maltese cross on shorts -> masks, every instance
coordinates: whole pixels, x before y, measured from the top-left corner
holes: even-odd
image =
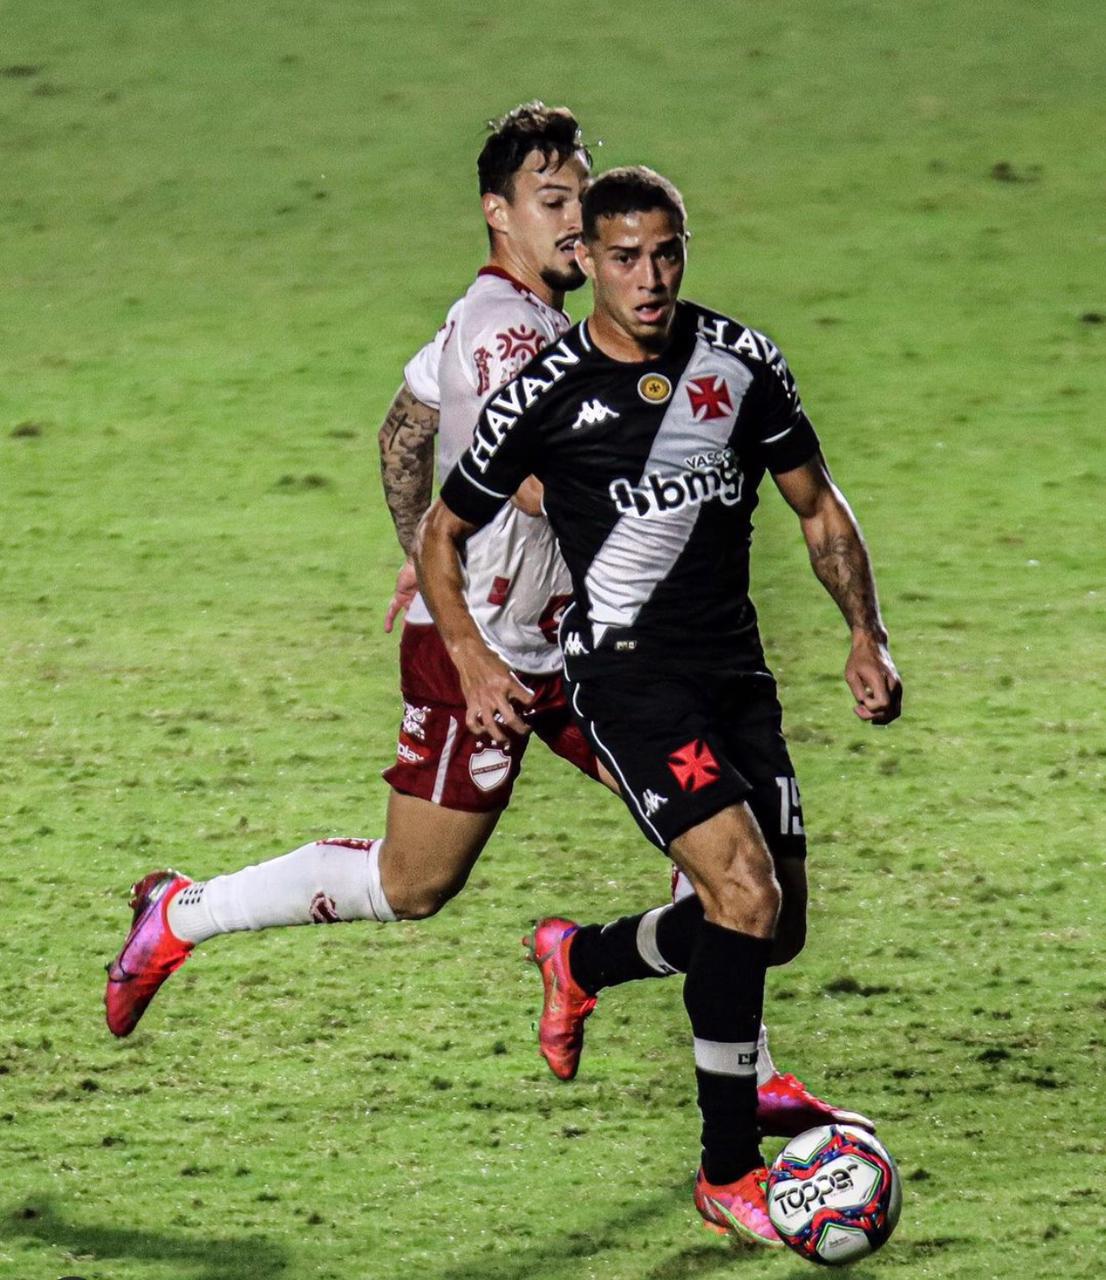
[[[672,753],[668,758],[668,766],[683,790],[687,792],[695,792],[715,782],[720,776],[720,768],[708,745],[701,740],[692,740]]]

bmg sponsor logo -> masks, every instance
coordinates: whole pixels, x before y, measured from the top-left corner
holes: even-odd
[[[743,476],[729,448],[699,454],[684,460],[688,470],[673,475],[656,471],[646,474],[639,485],[632,485],[627,479],[617,479],[610,484],[609,493],[619,511],[640,517],[663,515],[719,498],[726,506],[736,505],[741,499]]]

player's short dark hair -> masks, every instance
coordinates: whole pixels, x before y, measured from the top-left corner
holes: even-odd
[[[547,166],[555,160],[557,168],[578,151],[582,151],[590,165],[590,154],[582,139],[580,127],[571,111],[565,107],[547,107],[543,102],[535,100],[516,107],[500,118],[488,122],[489,133],[477,161],[480,194],[494,193],[512,199],[514,179],[530,152],[540,150]]]
[[[687,215],[682,195],[670,181],[647,166],[623,166],[606,171],[595,180],[586,191],[582,203],[582,229],[584,240],[595,241],[599,219],[637,212],[645,212],[659,209],[667,211],[678,223],[681,234],[686,234]]]

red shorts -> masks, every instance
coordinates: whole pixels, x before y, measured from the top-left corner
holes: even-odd
[[[382,774],[393,789],[453,809],[472,812],[495,812],[508,804],[530,736],[537,735],[550,749],[592,778],[597,778],[595,755],[573,719],[560,673],[550,676],[517,675],[536,695],[523,717],[531,727],[532,735],[519,735],[505,729],[510,741],[501,747],[485,737],[474,737],[465,726],[465,703],[455,668],[434,625],[405,624],[400,645],[401,688],[404,701],[404,716],[397,746],[397,761]]]

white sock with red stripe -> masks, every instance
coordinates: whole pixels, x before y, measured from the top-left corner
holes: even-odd
[[[283,926],[341,922],[364,919],[390,923],[396,919],[381,886],[379,851],[383,840],[337,839],[313,842],[283,856],[183,888],[170,902],[166,913],[169,927],[181,940],[198,943],[218,934]]]

